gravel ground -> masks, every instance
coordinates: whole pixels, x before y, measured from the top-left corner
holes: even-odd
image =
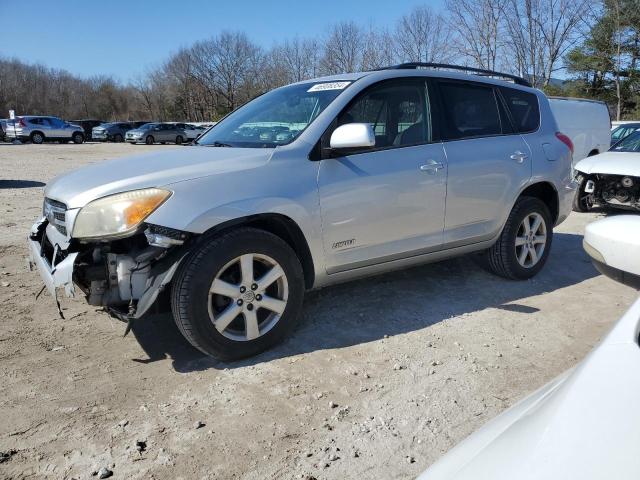
[[[574,214],[556,230],[552,252],[544,272],[529,282],[511,282],[489,275],[467,257],[419,267],[308,293],[299,329],[286,343],[267,353],[242,362],[224,364],[202,356],[181,338],[168,313],[153,313],[137,324],[132,335],[122,338],[125,326],[78,299],[63,301],[67,321],[58,318],[53,301],[46,293],[35,299],[42,285],[36,272],[27,272],[25,236],[41,209],[43,185],[56,175],[83,165],[144,150],[174,148],[170,146],[134,146],[123,144],[50,145],[0,145],[0,453],[0,478],[88,478],[103,467],[113,472],[113,478],[208,478],[233,479],[302,478],[333,479],[360,478],[411,479],[463,438],[509,406],[580,361],[635,298],[636,293],[598,274],[581,249],[583,228],[600,214]]]

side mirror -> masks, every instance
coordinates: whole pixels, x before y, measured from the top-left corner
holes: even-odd
[[[371,125],[363,123],[351,123],[349,124],[341,125],[333,131],[330,140],[330,145],[331,149],[341,149],[362,148],[366,148],[375,146],[375,136],[373,128]]]
[[[619,215],[594,222],[586,226],[583,244],[585,250],[590,256],[595,267],[603,274],[619,282],[640,290],[640,216],[632,215]]]
[[[160,127],[154,127],[154,131],[159,131],[160,129]]]

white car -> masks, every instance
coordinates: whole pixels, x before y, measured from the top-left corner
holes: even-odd
[[[580,212],[590,211],[596,205],[636,211],[640,211],[640,130],[615,143],[608,152],[584,159],[576,164],[574,168],[579,188],[574,201],[574,210]]]
[[[574,145],[573,162],[577,162],[587,157],[607,151],[611,143],[611,122],[607,105],[603,102],[592,100],[561,97],[549,97],[550,106],[560,130],[570,138]]]
[[[563,374],[488,423],[455,447],[420,476],[420,480],[544,480],[558,479],[593,480],[611,479],[620,480],[637,480],[640,476],[640,359],[640,298],[617,323],[601,343],[575,368]],[[588,225],[583,246],[603,274],[640,289],[640,216],[623,215],[604,219]]]
[[[184,123],[174,123],[178,129],[182,129],[185,133],[189,141],[195,140],[197,138],[206,130],[206,128],[192,124]]]

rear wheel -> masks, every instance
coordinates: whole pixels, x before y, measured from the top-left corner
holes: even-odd
[[[113,138],[114,142],[119,143],[123,142],[124,140],[123,136],[120,134],[115,134]]]
[[[576,212],[584,213],[588,212],[594,208],[594,202],[593,193],[589,193],[585,192],[587,180],[584,176],[580,175],[577,177],[578,183],[578,187],[573,203],[573,210]]]
[[[148,135],[145,140],[145,142],[147,145],[151,145],[155,143],[155,140],[153,136],[149,135]]]
[[[72,139],[73,143],[78,144],[82,144],[84,141],[84,135],[78,132],[77,132],[72,135]]]
[[[278,343],[293,328],[301,311],[304,292],[304,282],[301,264],[295,253],[285,241],[270,233],[252,228],[242,228],[217,237],[213,237],[190,255],[181,266],[172,287],[172,309],[177,326],[189,342],[204,353],[223,360],[233,360],[257,354]]]
[[[33,132],[30,137],[32,143],[37,144],[41,144],[43,143],[45,139],[44,135],[40,132]]]
[[[547,260],[552,242],[553,227],[550,213],[546,204],[537,198],[531,197],[520,197],[513,208],[498,240],[485,254],[486,258],[484,263],[490,271],[500,276],[511,279],[528,279],[537,274],[543,267]]]

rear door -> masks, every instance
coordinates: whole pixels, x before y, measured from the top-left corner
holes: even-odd
[[[443,79],[437,81],[442,110],[444,148],[448,163],[448,176],[444,239],[445,248],[491,239],[500,233],[503,223],[520,191],[530,179],[532,170],[531,151],[526,143],[514,127],[498,88],[491,85],[478,82]]]
[[[45,123],[48,123],[51,132],[49,136],[59,138],[71,137],[71,128],[65,128],[65,122],[58,118],[54,117],[47,117],[43,119]]]

